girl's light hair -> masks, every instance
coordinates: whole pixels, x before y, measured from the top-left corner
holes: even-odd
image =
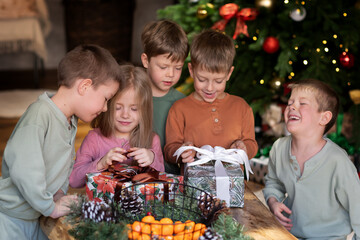
[[[137,100],[139,116],[139,124],[131,131],[129,139],[130,145],[132,147],[151,148],[153,138],[152,123],[153,115],[152,92],[148,75],[142,67],[136,67],[131,64],[125,64],[120,66],[120,71],[122,74],[125,83],[120,85],[119,89],[115,96],[108,102],[108,111],[101,114],[91,122],[91,126],[95,128],[98,127],[103,135],[106,137],[112,136],[115,132],[115,125],[114,123],[116,103],[117,99],[127,90],[133,88],[135,93],[135,97]]]
[[[336,122],[337,117],[339,110],[339,98],[335,91],[331,88],[325,83],[321,81],[314,79],[305,79],[288,85],[291,90],[298,89],[313,92],[314,97],[317,102],[319,107],[318,111],[321,112],[330,111],[332,114],[332,118],[329,122],[325,127],[324,134],[328,132]]]

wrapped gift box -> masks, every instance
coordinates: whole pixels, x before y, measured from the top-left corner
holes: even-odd
[[[253,174],[249,176],[249,180],[262,184],[266,185],[265,184],[264,178],[268,171],[268,164],[269,158],[267,157],[262,156],[259,158],[254,158],[250,159],[250,165],[253,171]]]
[[[185,171],[184,180],[186,184],[198,188],[214,195],[223,200],[222,196],[218,196],[216,186],[216,181],[220,181],[220,178],[224,178],[222,176],[218,177],[215,176],[215,169],[214,164],[215,160],[204,164],[186,167]],[[225,169],[228,176],[230,196],[230,207],[244,207],[244,188],[245,190],[244,181],[244,174],[239,164],[223,163]]]
[[[101,202],[104,201],[104,198],[109,199],[118,198],[122,189],[130,187],[135,184],[130,179],[118,178],[114,173],[107,171],[103,171],[105,172],[89,173],[87,174],[86,193],[89,199]],[[162,172],[158,172],[158,182],[140,186],[134,189],[140,197],[144,200],[164,200],[164,197],[167,197],[170,201],[174,199],[174,193],[179,191],[176,184],[169,184],[167,189],[165,192],[166,185],[167,184],[163,182],[178,183],[183,183],[183,176],[169,174]],[[122,165],[124,171],[130,173],[137,172],[139,168],[134,166]],[[168,192],[167,196],[164,195]]]

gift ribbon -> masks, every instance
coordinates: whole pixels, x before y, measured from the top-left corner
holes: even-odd
[[[156,170],[150,167],[141,167],[131,166],[131,168],[125,168],[119,165],[121,167],[115,166],[117,165],[113,165],[107,170],[113,174],[113,179],[117,181],[115,190],[114,199],[117,203],[120,199],[120,196],[122,188],[124,182],[128,182],[130,181],[134,183],[159,182],[164,183],[164,202],[168,202],[169,198],[169,185],[167,181],[159,179],[159,171]]]
[[[191,166],[200,165],[208,162],[215,159],[216,192],[218,198],[226,201],[229,207],[230,204],[229,178],[224,167],[222,162],[225,162],[233,164],[244,164],[247,178],[248,181],[249,177],[249,172],[253,173],[251,169],[247,154],[243,150],[239,149],[226,149],[222,147],[218,146],[214,148],[209,145],[205,145],[199,148],[192,146],[183,146],[176,150],[173,156],[177,156],[177,160],[183,152],[187,150],[193,150],[197,152],[196,156],[197,160],[193,162],[187,164],[187,166]]]
[[[237,20],[235,30],[233,37],[234,41],[236,39],[239,34],[243,34],[248,37],[249,37],[247,26],[245,23],[247,21],[256,19],[256,18],[258,14],[258,10],[254,8],[244,8],[239,11],[239,7],[237,4],[233,3],[230,3],[223,5],[219,10],[220,17],[224,18],[215,23],[212,27],[212,29],[216,29],[222,31],[224,31],[226,26],[230,19],[231,19],[236,16]]]

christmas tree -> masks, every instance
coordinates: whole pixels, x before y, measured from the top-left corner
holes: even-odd
[[[231,78],[228,82],[226,92],[243,97],[251,106],[255,114],[262,113],[270,103],[285,104],[289,93],[287,85],[293,81],[308,78],[314,78],[326,82],[339,94],[341,103],[341,112],[351,111],[353,115],[353,130],[360,129],[358,116],[360,104],[355,104],[354,98],[350,98],[350,92],[357,94],[357,102],[360,94],[360,69],[357,64],[359,54],[360,2],[348,0],[339,1],[315,0],[235,0],[231,1],[223,0],[180,0],[177,4],[158,10],[158,19],[172,19],[183,27],[188,36],[190,43],[194,35],[208,28],[216,29],[233,37],[236,48],[236,56],[234,62],[234,71]],[[185,63],[181,81],[182,87],[191,86],[191,82],[188,78],[189,74]],[[359,134],[354,134],[351,142],[357,142],[358,149],[360,145]]]

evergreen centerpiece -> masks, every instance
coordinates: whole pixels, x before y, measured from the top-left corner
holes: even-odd
[[[229,210],[224,202],[220,201],[215,197],[199,189],[186,185],[175,183],[167,183],[177,185],[178,192],[174,193],[173,201],[167,201],[168,197],[165,197],[158,200],[149,196],[155,197],[156,193],[150,193],[146,194],[144,199],[140,198],[136,189],[154,183],[144,183],[140,184],[135,184],[130,187],[122,189],[120,199],[117,203],[114,199],[103,202],[90,201],[84,196],[80,196],[78,201],[71,206],[71,211],[66,220],[74,227],[68,232],[77,239],[169,239],[216,239],[229,239],[250,240],[251,238],[243,234],[243,228],[228,214]],[[200,195],[196,191],[201,191]],[[170,194],[165,191],[164,194]]]

